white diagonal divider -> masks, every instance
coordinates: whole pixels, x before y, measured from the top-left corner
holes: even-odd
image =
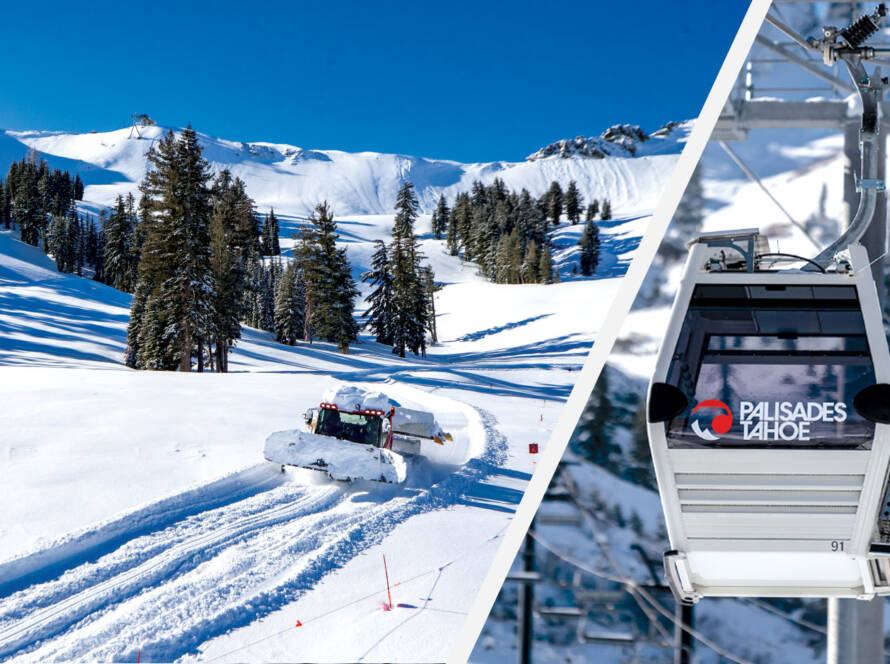
[[[668,183],[598,335],[537,464],[536,470],[496,553],[492,564],[459,634],[447,661],[451,664],[462,664],[468,660],[496,597],[543,497],[610,352],[683,193],[710,137],[743,63],[749,52],[771,4],[771,0],[752,0],[740,27],[705,102],[675,169]]]

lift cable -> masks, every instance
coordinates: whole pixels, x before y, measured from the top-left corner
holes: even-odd
[[[794,615],[783,611],[757,598],[737,598],[742,601],[748,603],[784,619],[810,630],[826,635],[828,631],[826,627],[795,616]]]
[[[805,619],[799,618],[789,613],[783,611],[757,598],[735,598],[741,601],[752,604],[777,616],[803,627],[827,636],[828,631],[827,627],[819,625]],[[883,655],[890,658],[890,650],[883,650]]]
[[[628,577],[622,578],[590,567],[578,559],[557,550],[535,532],[529,531],[530,535],[543,547],[557,557],[574,566],[593,575],[624,585],[630,592],[630,588],[635,589],[655,610],[674,624],[720,656],[738,664],[753,664],[753,662],[741,658],[733,654],[698,631],[678,619],[634,579]]]
[[[594,533],[597,544],[606,559],[621,578],[630,578],[619,565],[612,553],[607,539],[595,535],[598,527],[593,516],[579,501],[574,491],[570,490],[569,495],[589,524]],[[647,618],[668,645],[672,639],[653,613],[651,608],[647,606],[645,601],[638,596],[638,587],[625,585],[628,592]]]
[[[655,610],[664,615],[675,624],[708,647],[714,649],[713,645],[708,643],[693,632],[691,627],[682,623],[672,614],[666,614],[663,605],[635,580],[628,576],[622,574],[618,568],[619,575],[611,575],[605,572],[593,570],[567,555],[563,555],[534,533],[533,537],[556,556],[586,571],[616,583],[621,583],[636,600],[635,594],[629,592],[631,587],[637,590],[640,594]],[[827,628],[818,625],[785,612],[756,598],[735,598],[749,603],[789,621],[803,627],[823,634],[827,634]],[[568,486],[568,493],[570,498],[583,515],[587,516],[592,528],[595,521],[588,507],[581,502],[574,487]],[[610,552],[608,545],[608,539],[604,536],[598,536],[594,533],[595,540],[609,563],[616,569],[617,564]],[[885,651],[885,655],[890,656],[890,651]]]
[[[631,587],[656,610],[676,625],[719,654],[718,646],[689,626],[680,621],[672,614],[653,596],[635,580],[628,576],[612,574],[591,568],[569,555],[556,550],[535,532],[531,536],[546,549],[564,561],[603,579],[622,584],[635,600],[638,596],[631,592]],[[827,628],[785,612],[757,598],[734,598],[740,601],[746,602],[802,627],[827,635]],[[615,568],[615,562],[608,549],[608,541],[605,537],[594,534],[594,538],[607,560]],[[589,516],[589,509],[581,503],[575,492],[569,487],[569,496],[582,513]],[[742,661],[729,654],[722,655],[737,662]],[[890,657],[890,650],[885,650],[884,655]]]
[[[567,485],[568,495],[572,501],[586,519],[594,534],[594,538],[607,560],[618,574],[619,582],[623,584],[631,595],[640,606],[646,616],[650,616],[650,610],[646,610],[640,602],[640,597],[650,604],[652,608],[668,618],[673,624],[689,634],[719,654],[740,664],[750,664],[743,660],[739,659],[727,651],[721,652],[722,648],[683,622],[673,614],[662,606],[656,598],[631,577],[623,573],[615,558],[611,554],[608,539],[604,534],[597,534],[599,528],[592,510],[582,502],[575,485]],[[655,624],[660,627],[660,623],[656,619]],[[553,549],[549,548],[554,554],[558,555]],[[670,636],[666,638],[670,643]]]
[[[758,185],[759,187],[781,211],[795,227],[799,229],[813,245],[817,251],[821,251],[821,245],[812,237],[803,224],[794,219],[791,215],[769,190],[766,187],[760,179],[725,141],[722,140],[718,142],[724,150],[733,161],[751,181]]]
[[[596,536],[599,526],[596,522],[596,518],[591,512],[581,501],[574,484],[565,483],[568,495],[590,527],[595,536],[597,544],[607,561],[617,575],[621,578],[629,578],[616,559],[612,554],[607,540]],[[638,595],[635,588],[626,587],[628,592],[647,618],[667,644],[671,643],[671,638],[652,611]]]

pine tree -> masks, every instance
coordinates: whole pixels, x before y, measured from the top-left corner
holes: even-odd
[[[600,241],[598,228],[596,224],[592,219],[586,222],[582,236],[579,241],[580,253],[580,271],[583,276],[591,276],[595,274],[599,262],[600,246]]]
[[[457,250],[461,247],[464,251],[464,258],[467,260],[472,260],[471,254],[472,228],[473,221],[472,216],[473,212],[469,196],[465,193],[460,193],[457,198],[452,213],[452,219],[456,228],[456,242],[452,248],[452,255],[457,255]]]
[[[593,199],[591,203],[587,207],[586,212],[585,221],[594,221],[599,211],[599,202],[597,199]]]
[[[487,205],[489,201],[488,193],[483,185],[480,181],[476,180],[471,184],[471,202],[474,207],[483,207]]]
[[[612,217],[611,205],[608,199],[604,199],[602,203],[600,216],[601,220],[610,220]]]
[[[210,338],[202,339],[198,345],[203,348],[204,343],[212,343],[215,347],[215,362],[217,373],[227,373],[228,350],[240,336],[241,332],[240,324],[243,289],[246,279],[246,271],[233,244],[231,229],[228,223],[225,197],[225,189],[220,196],[214,195],[214,210],[210,218],[209,227],[211,258],[211,270],[214,289],[212,295],[212,323],[208,332]]]
[[[328,203],[324,202],[317,206],[310,220],[313,228],[304,234],[303,243],[298,254],[306,283],[306,299],[305,316],[307,323],[305,336],[309,338],[313,336],[337,344],[342,353],[347,353],[350,344],[358,337],[358,326],[353,315],[355,301],[358,291],[353,280],[345,249],[336,247],[336,223]]]
[[[37,170],[36,174],[38,205],[38,234],[42,242],[42,249],[45,253],[49,253],[47,225],[48,223],[48,215],[54,211],[60,216],[65,215],[61,210],[53,210],[50,182],[50,173],[48,165],[42,158],[38,158],[36,164]]]
[[[66,214],[62,215],[54,214],[44,234],[47,252],[54,257],[59,272],[82,274],[83,264],[82,235],[80,221],[73,203]]]
[[[393,281],[388,250],[384,242],[377,240],[375,244],[375,251],[371,259],[371,269],[360,277],[363,282],[371,284],[372,290],[368,298],[370,306],[366,312],[367,319],[366,326],[372,330],[378,343],[389,345],[393,345],[393,334],[392,330],[394,314],[393,293]]]
[[[518,232],[515,228],[507,234],[502,235],[498,243],[496,266],[497,274],[496,279],[497,283],[510,284],[521,283],[522,261]]]
[[[92,267],[95,271],[97,263],[98,245],[98,237],[95,226],[91,216],[85,215],[83,219],[84,234],[85,240],[85,263]]]
[[[281,254],[280,248],[279,237],[280,230],[277,218],[274,213],[274,209],[270,208],[269,214],[263,227],[262,236],[262,254],[266,256],[277,256]]]
[[[534,240],[530,240],[527,246],[520,270],[521,283],[528,284],[538,283],[538,266],[540,258],[538,254],[537,244]]]
[[[280,256],[278,256],[269,261],[267,266],[264,271],[263,276],[264,279],[262,305],[262,315],[265,326],[263,329],[274,332],[274,297],[283,275],[285,267]],[[307,302],[306,293],[306,279],[302,264],[300,265],[301,275],[303,282],[302,288],[304,299],[304,330],[308,329],[308,324],[305,322],[308,317],[305,307]]]
[[[274,309],[274,331],[277,342],[295,346],[302,335],[305,326],[304,315],[304,298],[302,274],[296,261],[289,261],[278,284],[275,296]]]
[[[443,236],[450,231],[451,225],[451,215],[444,195],[440,195],[437,207],[434,213],[433,232],[436,239],[442,239]]]
[[[66,258],[68,250],[67,245],[66,221],[64,217],[60,215],[53,215],[50,220],[47,229],[48,247],[49,253],[54,259],[59,272],[70,272]]]
[[[415,354],[425,354],[426,342],[425,338],[427,307],[420,268],[422,257],[413,230],[419,208],[412,184],[406,181],[398,192],[395,209],[396,213],[392,234],[393,238],[390,250],[393,298],[393,323],[392,328],[393,352],[404,358],[408,349]]]
[[[531,241],[539,243],[543,240],[538,231],[546,224],[546,220],[542,224],[537,205],[527,190],[523,189],[519,196],[516,214],[516,222],[522,243],[525,244]]]
[[[181,360],[180,355],[181,329],[172,325],[167,326],[161,299],[167,295],[162,288],[157,297],[149,295],[138,327],[134,327],[134,331],[137,335],[136,345],[138,349],[136,364],[137,368],[149,370],[170,370],[175,369]]]
[[[497,219],[492,211],[483,208],[482,213],[483,219],[479,223],[479,231],[477,235],[477,250],[476,258],[482,269],[482,273],[492,281],[496,281],[497,263],[496,258],[499,236],[499,232]]]
[[[148,154],[149,168],[141,187],[145,201],[145,240],[139,264],[139,280],[145,283],[149,293],[143,322],[138,330],[140,350],[138,366],[142,368],[190,371],[192,354],[198,341],[208,338],[212,329],[213,297],[209,227],[211,209],[208,166],[193,129],[189,125],[178,138],[170,130]]]
[[[568,185],[565,196],[565,207],[567,218],[573,224],[579,223],[581,209],[583,202],[583,198],[577,188],[576,182],[573,179]]]
[[[497,245],[495,267],[495,275],[494,282],[502,284],[506,284],[510,283],[510,257],[509,236],[505,235],[499,239]]]
[[[421,269],[425,298],[425,313],[426,321],[432,344],[438,343],[438,338],[436,320],[435,295],[437,288],[433,271],[429,265],[424,265]]]
[[[94,272],[93,280],[104,283],[106,279],[104,271],[105,257],[105,235],[103,230],[95,224],[91,215],[89,221],[90,246],[95,248],[92,254],[92,264]]]
[[[515,220],[509,197],[504,197],[495,204],[494,211],[494,219],[498,237],[510,233],[513,229],[515,225]]]
[[[8,187],[4,183],[2,179],[0,179],[0,222],[6,230],[10,228],[10,204],[7,195]]]
[[[144,323],[149,291],[147,284],[141,281],[136,284],[130,310],[130,318],[127,328],[127,344],[124,360],[127,367],[134,368],[139,368],[140,348],[140,332]]]
[[[248,266],[259,258],[260,250],[258,224],[252,199],[247,195],[244,183],[238,178],[233,178],[227,168],[218,174],[210,189],[212,210],[209,223],[212,277],[214,285],[213,302],[212,343],[215,349],[215,364],[217,372],[227,372],[229,351],[241,335],[240,321],[245,318],[251,303],[248,279]]]
[[[20,230],[20,236],[22,241],[32,246],[39,246],[41,235],[45,229],[46,219],[43,213],[43,206],[38,184],[39,175],[38,171],[37,156],[35,152],[29,151],[28,156],[20,162],[15,184],[13,203],[13,211],[15,220]]]
[[[550,284],[554,281],[552,255],[549,246],[545,244],[541,247],[540,256],[538,267],[538,283]]]
[[[67,216],[67,226],[68,238],[71,255],[71,271],[79,276],[83,276],[83,269],[85,261],[85,240],[82,225],[73,200],[72,199]]]
[[[547,214],[554,225],[558,225],[563,211],[563,193],[558,181],[553,181],[546,196],[547,204]]]
[[[469,244],[465,246],[464,259],[477,261],[482,269],[481,273],[485,276],[489,276],[487,254],[489,248],[494,239],[494,232],[492,226],[489,222],[489,213],[487,205],[472,205],[470,216],[471,230]]]
[[[73,185],[73,196],[75,200],[82,201],[84,194],[84,184],[79,174],[75,174],[75,179]]]
[[[446,243],[450,255],[457,256],[459,252],[460,242],[460,238],[458,230],[458,215],[456,214],[449,213],[448,222],[446,232]]]
[[[260,260],[256,259],[249,262],[247,269],[247,284],[245,295],[248,300],[248,305],[245,314],[244,322],[251,327],[259,329],[264,329],[260,324],[260,310],[259,303],[261,300],[261,293],[264,281],[264,265]]]
[[[247,271],[248,275],[245,293],[246,304],[245,302],[244,322],[253,328],[274,332],[274,301],[280,279],[279,275],[284,272],[280,265],[280,257],[275,258],[269,262],[268,266],[257,257],[249,261]]]
[[[135,246],[135,221],[132,217],[132,213],[126,206],[122,196],[118,196],[115,207],[109,215],[105,227],[104,270],[106,282],[113,287],[124,292],[133,292],[136,282],[138,261]]]
[[[613,442],[614,424],[615,414],[609,391],[608,367],[602,371],[591,396],[586,409],[587,416],[577,436],[576,448],[585,458],[595,464],[608,468],[614,467],[616,457],[620,455],[621,451],[619,446]]]

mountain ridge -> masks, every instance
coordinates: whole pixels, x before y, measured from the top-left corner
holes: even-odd
[[[206,157],[215,172],[227,168],[247,183],[248,190],[262,212],[271,207],[295,215],[307,215],[319,201],[329,200],[338,215],[384,214],[391,212],[398,187],[408,179],[415,184],[422,211],[430,213],[443,193],[450,202],[459,191],[468,191],[475,180],[488,184],[498,176],[512,189],[527,188],[536,197],[544,193],[554,179],[565,185],[574,179],[586,200],[608,197],[614,205],[641,212],[655,208],[649,192],[660,190],[687,138],[692,122],[675,124],[670,132],[654,133],[645,141],[636,141],[633,152],[614,142],[616,153],[597,160],[580,155],[547,156],[519,162],[500,161],[473,163],[389,153],[311,149],[284,143],[235,141],[198,133]],[[80,173],[86,185],[85,199],[99,206],[110,206],[118,195],[135,192],[146,170],[146,151],[167,131],[179,129],[155,125],[140,128],[141,138],[131,137],[132,127],[105,132],[76,133],[38,130],[0,130],[0,165],[20,159],[31,149],[38,151],[53,167]]]

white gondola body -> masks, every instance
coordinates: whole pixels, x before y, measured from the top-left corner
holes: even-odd
[[[665,555],[665,568],[675,594],[688,602],[704,596],[829,596],[866,598],[888,590],[886,561],[869,554],[884,496],[890,450],[890,425],[865,423],[874,430],[865,444],[850,449],[808,449],[805,444],[779,444],[748,448],[742,443],[734,446],[669,444],[670,423],[650,421],[648,431],[656,475],[672,551]],[[854,287],[863,318],[875,383],[890,383],[890,357],[884,335],[882,315],[865,250],[857,244],[849,248],[851,270],[824,273],[795,270],[753,271],[710,271],[705,268],[716,249],[699,242],[693,243],[651,383],[670,383],[669,373],[678,352],[678,343],[696,289],[705,286],[746,286],[745,292],[774,297],[783,292],[821,292],[820,287]],[[745,370],[762,381],[766,402],[774,402],[781,385],[766,389],[779,374],[768,362],[759,361],[758,368]],[[691,410],[704,395],[695,394],[684,420],[688,425]],[[737,419],[741,402],[728,405]],[[757,395],[752,393],[747,406],[749,413]]]

